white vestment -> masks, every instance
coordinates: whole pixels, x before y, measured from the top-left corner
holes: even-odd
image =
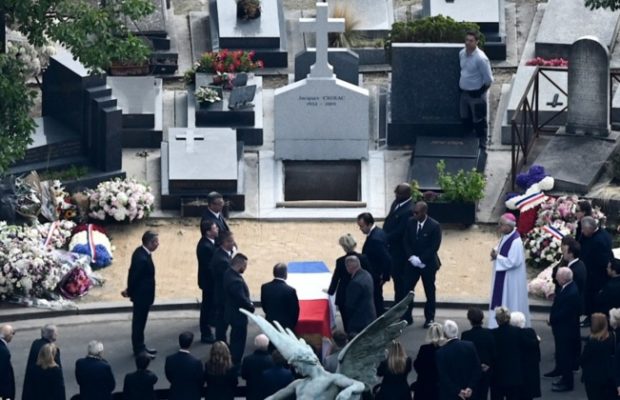
[[[498,326],[495,317],[494,307],[492,307],[494,294],[497,298],[501,295],[501,305],[507,307],[511,312],[516,311],[520,311],[525,315],[527,328],[531,326],[530,319],[525,254],[521,238],[517,235],[512,242],[506,256],[502,254],[502,249],[507,240],[509,240],[515,231],[503,236],[497,248],[497,257],[493,264],[494,269],[491,290],[490,312],[489,313],[488,324],[489,328],[494,328]],[[499,272],[505,271],[503,286],[498,281],[498,288],[495,287]],[[494,290],[500,290],[495,294]]]

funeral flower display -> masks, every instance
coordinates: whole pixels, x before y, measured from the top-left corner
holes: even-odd
[[[571,232],[562,221],[558,221],[552,226],[536,227],[527,234],[524,240],[525,255],[527,263],[532,267],[539,269],[545,268],[550,265],[561,259],[561,239],[564,235],[571,234]]]
[[[554,296],[555,290],[555,285],[552,279],[552,274],[555,263],[549,266],[539,273],[536,278],[532,279],[528,284],[528,293],[538,297],[546,299],[550,299]]]
[[[90,257],[90,263],[94,270],[106,267],[112,263],[112,246],[104,228],[98,225],[92,224],[84,224],[74,228],[74,234],[68,246],[70,251],[74,253],[86,255]]]
[[[218,92],[214,89],[209,87],[201,86],[195,91],[195,95],[196,99],[199,103],[214,103],[222,100]]]
[[[233,50],[224,49],[205,53],[195,62],[192,68],[185,73],[185,80],[189,83],[195,82],[195,73],[208,73],[213,74],[222,73],[251,72],[264,66],[263,61],[259,60],[254,60],[255,52],[251,51]]]
[[[44,246],[48,246],[56,249],[60,249],[65,247],[72,235],[72,232],[76,225],[74,222],[66,220],[55,221],[37,225],[35,229],[39,232],[41,242]]]
[[[148,216],[152,210],[154,201],[154,197],[149,186],[138,182],[134,179],[129,178],[125,179],[115,178],[117,179],[100,183],[95,190],[89,192],[90,206],[89,216],[95,219],[104,220],[108,217],[120,222],[139,220]]]

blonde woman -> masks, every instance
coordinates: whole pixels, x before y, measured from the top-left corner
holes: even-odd
[[[419,400],[435,400],[439,398],[439,394],[438,390],[439,380],[436,362],[436,351],[443,343],[445,339],[442,325],[438,323],[432,323],[427,330],[426,340],[426,344],[422,345],[419,350],[413,365],[417,375],[417,380],[413,383],[412,388],[414,392],[414,399]]]
[[[616,390],[613,379],[613,359],[615,351],[615,341],[613,335],[609,335],[607,319],[605,315],[601,313],[593,313],[591,317],[590,335],[580,358],[580,364],[582,368],[582,380],[584,383],[588,400],[607,400],[616,399]]]
[[[395,340],[388,347],[387,359],[380,364],[377,371],[377,375],[383,377],[379,390],[376,395],[375,399],[380,400],[401,400],[411,399],[411,393],[407,379],[412,367],[411,359],[407,355],[402,345],[399,341]]]
[[[206,398],[210,398],[224,400],[233,400],[235,389],[238,384],[238,370],[234,367],[229,349],[225,342],[221,341],[216,341],[211,348],[209,360],[205,364]]]
[[[58,350],[53,343],[43,345],[38,354],[36,364],[32,371],[32,378],[31,383],[35,398],[39,400],[66,400],[64,381],[61,367],[54,361]]]

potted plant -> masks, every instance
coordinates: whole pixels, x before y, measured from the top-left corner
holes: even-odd
[[[151,49],[146,46],[138,46],[136,42],[127,41],[127,45],[119,50],[119,52],[114,56],[113,61],[109,69],[109,74],[116,76],[133,76],[148,75],[150,72],[150,65],[149,60],[151,53]]]
[[[263,68],[263,61],[254,59],[255,52],[238,50],[233,51],[224,49],[218,51],[206,52],[196,61],[191,69],[185,72],[185,81],[190,84],[195,82],[195,75],[198,73],[210,74],[214,75],[217,74],[245,72],[251,72],[256,69]]]
[[[438,179],[438,183],[441,191],[440,193],[432,192],[419,193],[419,189],[414,193],[427,202],[429,207],[429,214],[442,223],[457,223],[469,226],[475,222],[476,203],[484,197],[484,193],[486,182],[484,175],[473,168],[469,171],[460,170],[454,174],[445,171],[445,162],[442,160],[437,163]]]
[[[261,15],[261,5],[260,0],[237,0],[237,18],[245,21],[259,18]]]
[[[197,101],[201,108],[206,108],[213,104],[222,100],[221,94],[214,88],[206,86],[201,86],[194,93]]]

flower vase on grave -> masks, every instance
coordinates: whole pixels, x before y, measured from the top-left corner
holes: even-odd
[[[245,21],[260,18],[261,14],[261,7],[260,0],[237,0],[237,19]]]

